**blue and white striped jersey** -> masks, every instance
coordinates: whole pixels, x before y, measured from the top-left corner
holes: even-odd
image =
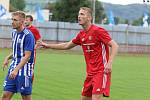
[[[31,56],[29,60],[24,66],[24,68],[23,66],[21,70],[20,68],[18,75],[20,76],[24,75],[25,76],[32,76],[32,68],[34,64],[34,48],[35,42],[33,34],[28,29],[24,28],[24,30],[22,32],[18,33],[17,32],[15,29],[12,33],[12,45],[13,53],[13,57],[12,61],[10,65],[9,73],[18,65],[23,57],[24,57],[25,51],[31,51]]]

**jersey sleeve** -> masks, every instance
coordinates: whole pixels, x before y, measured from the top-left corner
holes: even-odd
[[[27,51],[33,51],[34,49],[34,43],[35,45],[34,41],[35,43],[34,38],[32,34],[27,34],[24,41],[24,50]]]
[[[98,39],[104,43],[104,44],[108,44],[108,41],[109,43],[112,39],[109,34],[105,29],[100,29],[97,31],[98,35]]]
[[[81,45],[80,34],[80,33],[73,39],[72,40],[72,41],[74,44]]]
[[[31,30],[33,34],[36,41],[40,39],[41,37],[40,32],[39,34],[39,29],[38,31],[35,27],[33,30]]]

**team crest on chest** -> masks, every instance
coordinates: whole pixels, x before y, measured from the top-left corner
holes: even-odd
[[[85,41],[85,38],[82,38],[82,42]]]
[[[92,40],[92,36],[89,36],[88,39],[91,40]]]

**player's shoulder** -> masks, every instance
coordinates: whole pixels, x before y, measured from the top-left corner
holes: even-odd
[[[26,27],[23,31],[25,35],[32,35],[32,32],[28,29]]]
[[[92,25],[92,29],[96,31],[105,31],[107,30],[102,27],[97,25]]]
[[[12,32],[13,34],[18,32],[17,31],[16,29],[12,29]]]
[[[82,36],[80,35],[84,34],[85,31],[82,29],[78,32],[78,35]]]
[[[11,33],[13,38],[14,37],[15,37],[16,34],[17,36],[17,30],[15,29],[13,29]]]
[[[32,25],[31,26],[29,30],[34,33],[34,32],[39,33],[39,32],[38,28]]]
[[[36,30],[38,30],[36,26],[32,25],[31,26],[30,28]]]
[[[37,28],[33,25],[31,25],[30,28]]]
[[[93,28],[94,32],[95,33],[99,35],[105,33],[109,34],[108,33],[108,31],[102,27],[100,26],[94,25],[94,30]]]
[[[29,29],[25,28],[24,31],[23,31],[26,39],[30,39],[34,40],[34,37],[32,33]]]

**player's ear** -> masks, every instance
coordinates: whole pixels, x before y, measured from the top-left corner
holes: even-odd
[[[91,21],[92,19],[92,17],[90,16],[88,16],[88,20]]]

